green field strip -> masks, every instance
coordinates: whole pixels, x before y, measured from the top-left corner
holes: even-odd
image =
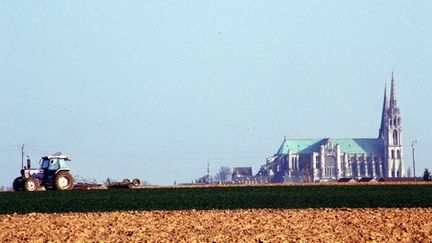
[[[346,207],[350,208],[432,207],[432,184],[400,184],[382,185],[377,184],[373,185],[331,185],[285,186],[271,186],[215,187],[169,188],[122,189],[112,190],[84,190],[62,191],[16,192],[6,192],[0,193],[0,214],[41,212],[50,213],[77,212],[101,212],[135,210],[178,210],[195,209],[199,210],[212,209],[239,209],[262,208],[335,208]]]

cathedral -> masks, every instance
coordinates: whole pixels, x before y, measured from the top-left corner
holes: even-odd
[[[401,123],[400,112],[397,106],[395,91],[395,82],[392,72],[390,97],[387,96],[387,85],[384,92],[384,98],[382,111],[381,124],[377,138],[335,138],[313,139],[284,139],[277,153],[267,159],[266,164],[261,167],[257,175],[271,178],[271,183],[290,182],[306,182],[337,181],[343,178],[353,178],[357,179],[366,178],[404,177],[404,170]]]

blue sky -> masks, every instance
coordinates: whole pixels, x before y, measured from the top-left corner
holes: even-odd
[[[41,156],[60,151],[70,154],[73,174],[102,181],[109,177],[118,180],[137,177],[155,184],[163,185],[191,181],[205,174],[208,161],[213,175],[220,166],[252,166],[254,172],[279,148],[284,136],[291,138],[312,138],[335,137],[373,138],[378,135],[384,86],[390,80],[391,70],[395,69],[396,93],[402,117],[405,166],[411,165],[411,141],[418,140],[416,149],[417,175],[426,167],[432,168],[429,152],[432,144],[431,124],[432,62],[432,2],[425,1],[254,1],[0,1],[0,111],[2,115],[0,119],[0,185],[9,186],[19,173],[21,144],[26,144],[26,153],[36,162]]]

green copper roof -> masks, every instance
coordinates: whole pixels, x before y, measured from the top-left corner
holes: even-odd
[[[330,139],[332,144],[336,145],[339,144],[341,148],[341,152],[346,153],[355,153],[378,154],[383,153],[384,143],[382,139],[363,139],[344,138],[340,139]],[[282,144],[277,153],[277,155],[287,154],[289,149],[292,153],[299,154],[310,154],[314,152],[320,152],[321,145],[325,145],[329,140],[329,139],[285,139]]]

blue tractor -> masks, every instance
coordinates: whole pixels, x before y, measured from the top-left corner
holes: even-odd
[[[55,155],[42,157],[40,161],[40,167],[32,169],[31,166],[30,159],[27,160],[27,166],[24,166],[21,170],[21,176],[16,178],[13,183],[13,189],[16,191],[35,191],[40,188],[43,187],[48,190],[71,190],[73,187],[74,181],[66,162],[71,160],[68,155],[64,155],[60,153],[56,153]]]

